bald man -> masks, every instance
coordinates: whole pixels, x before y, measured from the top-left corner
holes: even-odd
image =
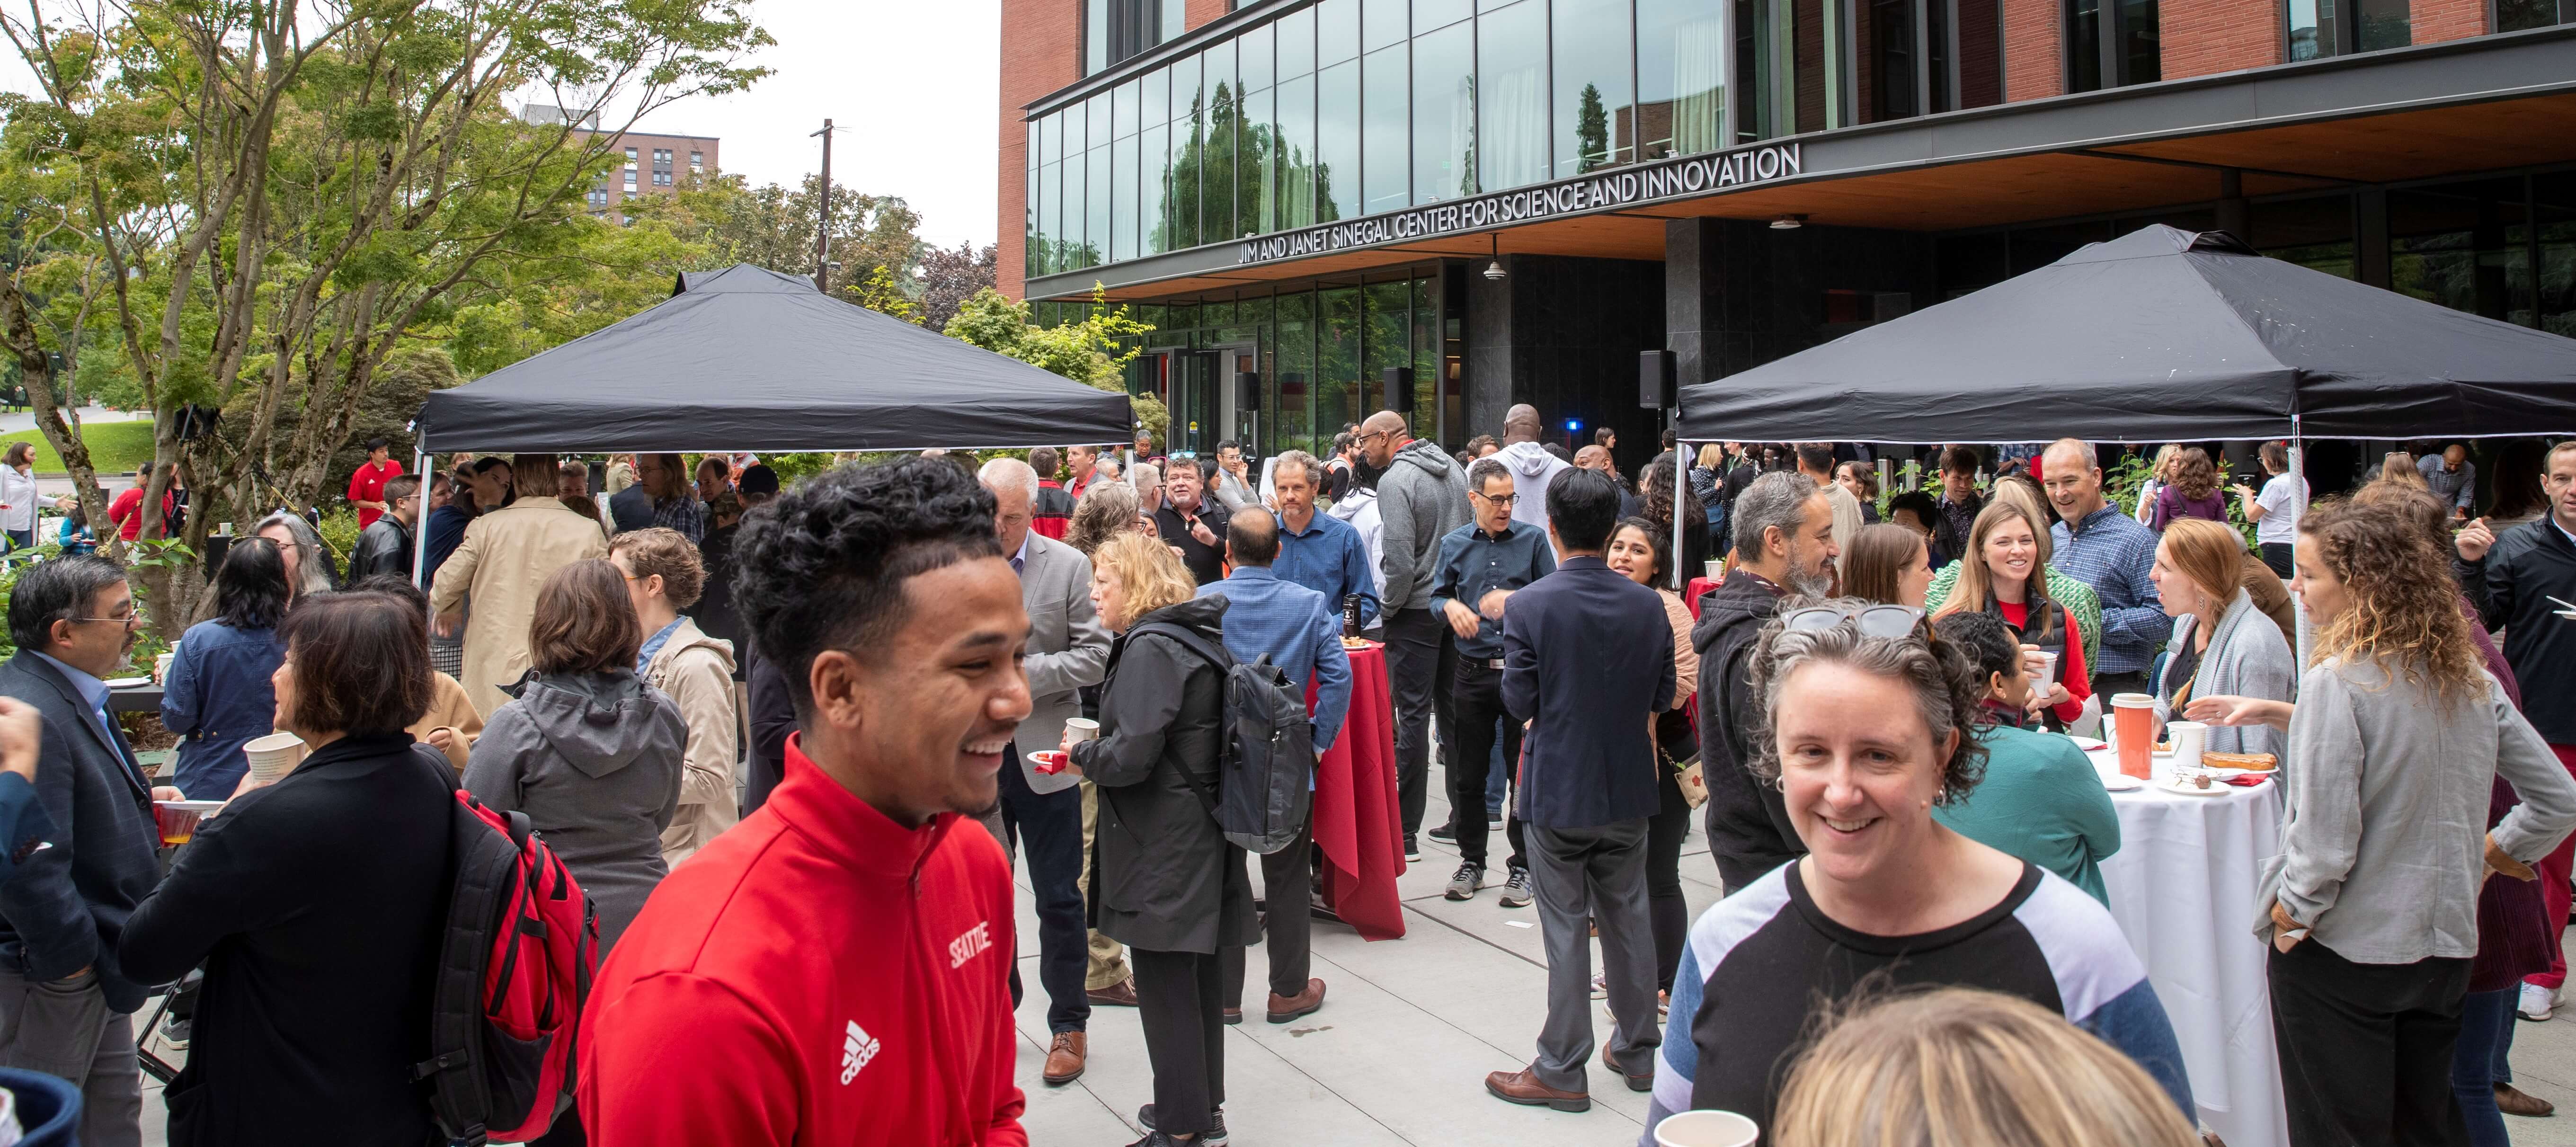
[[[2452,510],[2456,518],[2465,519],[2471,516],[2476,483],[2476,469],[2462,444],[2453,443],[2438,455],[2427,455],[2417,460],[2417,468],[2435,497]]]
[[[1454,671],[1454,645],[1449,627],[1430,609],[1431,590],[1441,538],[1470,520],[1463,471],[1437,444],[1411,437],[1403,415],[1382,410],[1363,423],[1357,442],[1371,466],[1384,470],[1378,485],[1387,659],[1396,721],[1397,781],[1407,860],[1419,859],[1417,837],[1426,806],[1430,719],[1436,711],[1443,729],[1452,728],[1449,698]],[[1444,763],[1450,747],[1443,743]]]
[[[1513,508],[1512,519],[1542,531],[1546,529],[1545,492],[1556,475],[1570,466],[1566,461],[1548,452],[1539,440],[1545,426],[1534,406],[1518,403],[1507,410],[1504,425],[1503,448],[1494,455],[1511,473],[1517,490],[1524,494]]]
[[[1574,467],[1603,473],[1612,477],[1617,486],[1620,500],[1619,515],[1623,518],[1640,516],[1643,504],[1628,483],[1618,478],[1610,449],[1602,444],[1584,446],[1575,455]]]

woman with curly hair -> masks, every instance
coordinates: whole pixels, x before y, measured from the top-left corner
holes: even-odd
[[[2268,865],[2258,903],[2265,906],[2258,932],[2273,943],[2268,976],[2293,1145],[2465,1142],[2464,1120],[2451,1088],[2451,1065],[2479,936],[2477,909],[2482,879],[2532,879],[2529,866],[2576,827],[2576,784],[2485,668],[2442,549],[2416,517],[2339,499],[2302,518],[2293,589],[2318,629],[2296,704],[2222,695],[2195,701],[2186,716],[2219,724],[2262,722],[2287,730],[2286,817],[2280,855]],[[2502,774],[2522,801],[2485,833],[2493,777]]]
[[[2215,465],[2205,451],[2193,446],[2177,453],[2170,469],[2171,480],[2157,491],[2149,526],[2160,534],[2177,518],[2189,517],[2225,524],[2227,520],[2226,507]]]
[[[1712,555],[1706,510],[1696,493],[1685,487],[1683,494],[1681,547],[1677,562],[1663,568],[1657,587],[1679,592],[1692,578],[1701,576]],[[1669,463],[1649,467],[1641,486],[1640,510],[1642,518],[1651,521],[1668,547],[1674,535],[1674,469]]]
[[[1123,483],[1093,483],[1077,501],[1062,540],[1088,558],[1094,555],[1101,545],[1120,534],[1141,532],[1141,524],[1151,520],[1144,516],[1138,489]]]
[[[1790,821],[1808,853],[1733,891],[1694,924],[1677,971],[1646,1132],[1675,1111],[1709,1107],[1745,1114],[1769,1129],[1788,1068],[1819,1025],[1859,992],[1884,987],[1980,987],[2040,1003],[2127,1054],[2185,1114],[2194,1111],[2175,1035],[2145,972],[2106,908],[2066,879],[1951,830],[1932,811],[1964,800],[1983,780],[1988,750],[1976,730],[1989,679],[1960,651],[1926,632],[1919,610],[1840,599],[1786,603],[1750,657],[1753,774],[1781,788]]]

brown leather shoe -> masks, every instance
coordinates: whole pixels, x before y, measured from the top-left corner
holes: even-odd
[[[1058,1086],[1072,1082],[1083,1074],[1086,1068],[1087,1034],[1080,1032],[1063,1032],[1055,1035],[1043,1069],[1043,1081],[1050,1086]]]
[[[1642,1075],[1633,1071],[1615,1059],[1609,1047],[1605,1042],[1600,1056],[1602,1064],[1622,1076],[1632,1092],[1648,1092],[1652,1090],[1655,1076],[1651,1055]]]
[[[1326,990],[1325,982],[1319,978],[1310,978],[1304,991],[1294,996],[1284,996],[1270,992],[1267,1002],[1267,1021],[1273,1024],[1282,1024],[1312,1013],[1320,1009]]]
[[[2554,1104],[2521,1091],[2510,1084],[2497,1084],[2494,1088],[2494,1097],[2498,1108],[2504,1114],[2522,1117],[2550,1117],[2554,1112]]]
[[[1138,998],[1131,977],[1106,988],[1087,990],[1086,995],[1092,1006],[1128,1007],[1138,1007]]]
[[[1591,1104],[1588,1093],[1562,1091],[1549,1087],[1539,1080],[1533,1067],[1516,1072],[1492,1072],[1486,1077],[1485,1085],[1489,1093],[1508,1102],[1525,1105],[1543,1105],[1559,1111],[1572,1112],[1586,1112]]]
[[[1222,1015],[1223,1023],[1230,1026],[1239,1025],[1242,1021],[1242,1010],[1238,1008],[1222,1008]]]

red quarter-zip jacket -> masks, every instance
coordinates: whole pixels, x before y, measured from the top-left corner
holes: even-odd
[[[758,812],[712,842],[663,881],[605,963],[584,1014],[578,1100],[590,1141],[600,1147],[750,1147],[767,1144],[1022,1147],[1024,1098],[1013,1077],[1016,1038],[1006,981],[1014,949],[1012,888],[1005,857],[987,832],[956,814],[942,814],[920,829],[905,829],[861,801],[811,763],[790,738],[784,780]]]

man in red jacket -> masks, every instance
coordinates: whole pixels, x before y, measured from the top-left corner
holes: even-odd
[[[735,541],[736,600],[765,657],[783,668],[801,728],[788,742],[785,778],[759,809],[662,882],[603,967],[586,1009],[579,1073],[579,1111],[591,1141],[616,1147],[802,1145],[1026,1144],[1007,979],[1014,951],[1011,873],[997,843],[971,819],[997,804],[997,770],[1032,702],[1018,660],[1029,629],[1018,580],[997,547],[993,498],[951,463],[913,458],[871,467],[844,466],[784,493],[776,512],[749,518]]]

